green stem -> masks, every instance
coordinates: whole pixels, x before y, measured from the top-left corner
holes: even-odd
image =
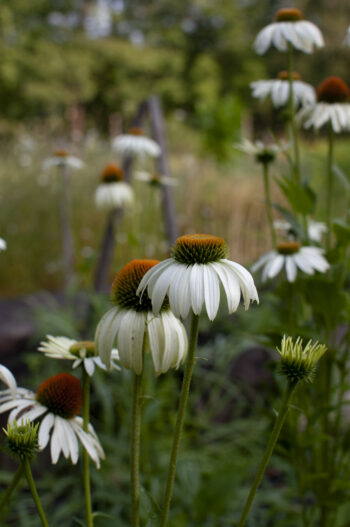
[[[265,197],[267,214],[270,228],[272,243],[273,247],[276,248],[276,235],[273,222],[273,217],[272,212],[270,192],[269,177],[269,163],[263,163],[263,173],[264,181]]]
[[[292,45],[288,42],[288,51],[287,55],[288,61],[288,68],[289,90],[289,102],[288,100],[290,119],[291,133],[293,148],[294,157],[293,170],[295,178],[299,183],[300,179],[300,157],[298,137],[298,132],[296,124],[295,115],[294,101],[293,96],[293,49]]]
[[[23,474],[23,467],[21,464],[13,476],[11,483],[9,485],[0,500],[0,513],[1,513],[3,509],[8,503],[13,491],[14,491],[21,478]]]
[[[29,487],[36,507],[42,523],[43,527],[49,527],[43,508],[41,504],[40,500],[35,484],[31,469],[29,460],[25,459],[22,463],[23,469],[26,476]]]
[[[183,429],[185,414],[189,393],[193,369],[195,362],[195,353],[197,345],[199,320],[199,316],[192,312],[188,356],[184,375],[183,379],[176,424],[174,433],[173,442],[169,466],[165,494],[162,512],[161,527],[166,527],[167,523],[172,495],[175,476],[178,452]]]
[[[326,213],[327,233],[326,242],[326,246],[327,252],[330,248],[331,240],[331,221],[332,205],[333,183],[333,169],[334,147],[334,133],[333,128],[330,122],[328,133],[328,138],[329,142],[328,147],[327,175],[327,194]]]
[[[249,511],[251,507],[267,466],[273,451],[289,409],[289,404],[290,402],[297,384],[289,381],[284,392],[280,410],[278,414],[270,437],[263,457],[246,501],[244,509],[237,527],[242,527],[245,525]]]
[[[130,475],[131,479],[131,495],[132,509],[131,513],[132,521],[131,523],[132,527],[139,527],[139,512],[140,490],[139,476],[140,454],[141,419],[142,401],[142,371],[140,375],[134,373],[133,394],[132,423],[131,452],[131,471]]]
[[[83,476],[85,499],[86,519],[88,527],[93,527],[92,501],[91,498],[90,473],[90,462],[88,452],[84,447],[83,452]],[[82,364],[83,378],[83,430],[88,433],[88,429],[90,410],[90,377],[87,373],[84,366]]]

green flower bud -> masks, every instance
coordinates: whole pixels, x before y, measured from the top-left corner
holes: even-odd
[[[19,458],[21,462],[27,459],[30,460],[35,456],[38,450],[38,431],[39,423],[35,424],[28,421],[20,425],[15,420],[13,425],[8,422],[7,429],[3,428],[3,430],[7,437],[7,447],[11,455]]]
[[[280,371],[282,375],[286,376],[288,380],[294,384],[303,380],[309,383],[313,382],[317,363],[327,350],[326,346],[317,342],[313,344],[311,340],[303,348],[303,340],[299,336],[294,344],[292,338],[293,337],[287,337],[285,334],[281,342],[281,349],[277,348],[277,350],[281,356]]]

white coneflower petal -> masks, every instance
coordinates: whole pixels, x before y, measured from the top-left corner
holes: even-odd
[[[143,367],[143,359],[142,355],[145,326],[145,317],[144,313],[138,313],[130,309],[123,318],[117,337],[117,344],[120,350],[120,358],[121,362],[126,368],[134,370],[137,375],[141,374]]]
[[[53,414],[49,413],[43,418],[39,431],[38,437],[39,447],[40,449],[44,449],[47,445],[50,439],[51,430],[54,424],[55,418]]]
[[[205,303],[208,317],[211,321],[215,318],[218,311],[220,300],[220,291],[219,282],[216,274],[214,270],[209,267],[211,266],[204,265],[203,268],[204,294]]]
[[[199,314],[202,308],[204,300],[204,283],[203,274],[200,269],[200,264],[195,263],[192,267],[191,271],[190,282],[190,300],[193,310],[195,314]],[[178,273],[180,278],[181,274]],[[172,293],[171,291],[171,296],[173,296]]]
[[[10,391],[12,397],[16,397],[17,385],[16,381],[10,370],[6,367],[2,365],[0,365],[0,380],[4,382],[8,387]]]

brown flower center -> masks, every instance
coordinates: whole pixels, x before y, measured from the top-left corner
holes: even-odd
[[[111,183],[119,182],[124,180],[124,174],[122,169],[118,166],[115,164],[111,163],[106,166],[101,175],[101,181],[106,184]]]
[[[63,372],[48,379],[41,383],[36,393],[36,400],[43,405],[47,407],[49,411],[56,415],[60,416],[66,419],[72,418],[79,414],[82,404],[83,396],[80,381],[71,374]]]
[[[341,103],[345,102],[349,99],[350,93],[349,89],[345,82],[339,77],[332,76],[327,78],[318,86],[317,91],[317,99],[319,102],[336,103]]]
[[[55,157],[67,157],[68,155],[68,151],[67,151],[63,149],[60,149],[54,152],[54,154]]]
[[[136,293],[141,280],[148,270],[160,262],[157,260],[146,260],[134,260],[125,265],[116,276],[112,285],[112,300],[125,309],[132,309],[138,311],[148,311],[152,310],[152,304],[146,290],[141,297],[137,296]],[[163,304],[163,308],[168,308],[168,300]]]
[[[278,22],[294,22],[299,21],[303,19],[303,15],[302,13],[299,9],[293,8],[285,8],[278,10],[275,16],[275,21]]]
[[[227,244],[222,238],[210,235],[202,234],[183,235],[177,239],[173,248],[173,255],[174,259],[181,263],[188,265],[192,265],[196,263],[203,264],[214,262],[227,257],[228,251]]]
[[[281,80],[289,80],[289,73],[287,70],[283,70],[278,73],[277,78]],[[301,77],[299,73],[297,72],[292,72],[292,79],[295,80],[301,80]]]
[[[277,245],[277,250],[280,254],[285,255],[295,254],[295,253],[299,252],[300,246],[301,245],[297,242],[282,242]]]
[[[141,136],[139,135],[144,135],[142,128],[138,127],[133,127],[128,130],[128,134],[132,135],[136,135]]]

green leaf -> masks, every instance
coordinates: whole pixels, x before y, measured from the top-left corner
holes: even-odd
[[[298,213],[305,214],[311,214],[314,212],[316,203],[316,195],[307,182],[299,183],[292,179],[287,176],[283,176],[281,180],[278,183],[282,191],[289,202],[294,211]]]
[[[342,245],[346,245],[350,243],[350,227],[349,223],[341,219],[336,219],[338,220],[333,220],[332,225],[333,230],[337,238],[339,244]]]

